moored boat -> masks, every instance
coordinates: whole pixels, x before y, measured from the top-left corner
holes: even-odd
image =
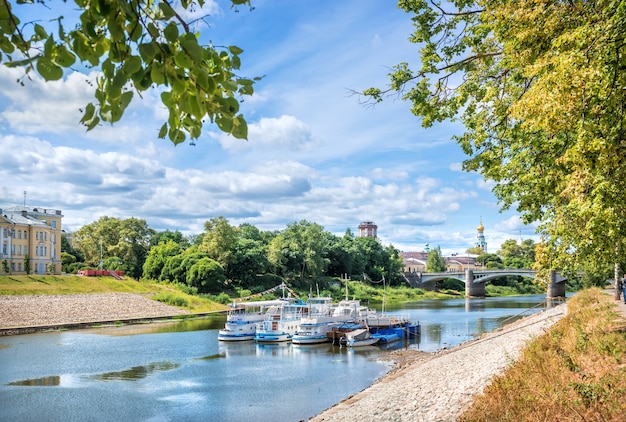
[[[367,328],[361,328],[346,333],[340,343],[352,348],[357,347],[373,345],[379,342],[380,339],[372,335]]]
[[[354,319],[351,313],[347,312],[337,312],[337,305],[333,304],[331,297],[317,297],[308,299],[308,310],[307,315],[303,316],[299,327],[295,334],[293,335],[291,340],[293,344],[317,344],[331,341],[326,334],[331,331],[334,326]]]
[[[345,323],[336,325],[331,328],[331,331],[327,332],[327,336],[331,342],[336,345],[341,344],[341,340],[345,338],[346,333],[354,331],[354,330],[366,328],[365,324],[354,322],[349,323]]]
[[[268,301],[238,302],[233,302],[229,307],[227,313],[227,319],[224,328],[218,331],[218,340],[223,341],[246,341],[253,340],[256,334],[257,327],[263,322],[267,308],[270,306],[282,304],[280,300],[270,300]]]
[[[270,343],[291,341],[292,337],[296,332],[300,325],[302,317],[307,307],[302,301],[292,302],[294,301],[285,301],[285,304],[270,306],[267,311],[264,319],[260,328],[257,328],[256,333],[254,337],[254,341],[260,343]]]
[[[394,329],[382,329],[372,332],[372,337],[379,338],[379,343],[386,344],[401,340],[403,338],[402,333]]]

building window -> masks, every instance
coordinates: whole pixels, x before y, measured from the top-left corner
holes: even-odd
[[[11,264],[11,271],[15,271],[15,264],[13,261]]]
[[[52,222],[51,220],[51,226],[54,228],[58,227],[57,226],[56,222],[57,224],[57,222],[53,220]]]
[[[22,251],[22,246],[20,245],[18,245],[18,250],[17,254],[20,255],[21,255]]]
[[[47,232],[42,233],[44,234],[44,241],[47,241]]]
[[[39,233],[40,232],[36,231],[36,240],[39,240]]]
[[[14,238],[15,238],[15,231],[13,228],[11,231],[11,237]]]
[[[28,233],[25,229],[24,231],[24,239],[27,239],[28,237]]]
[[[18,263],[18,272],[21,272],[22,270],[22,264],[20,263]]]
[[[28,253],[28,246],[24,246],[23,252],[24,250],[24,255],[27,255]]]
[[[14,255],[15,255],[15,245],[11,245],[11,254]]]
[[[21,230],[18,230],[17,235],[18,233],[18,239],[21,239],[22,238],[22,234]]]

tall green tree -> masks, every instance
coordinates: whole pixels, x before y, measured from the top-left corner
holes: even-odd
[[[228,220],[222,216],[211,219],[205,223],[205,230],[199,250],[206,253],[210,258],[215,260],[221,264],[228,272],[228,267],[233,263],[233,254],[235,245],[239,236],[239,229],[229,224]]]
[[[216,261],[207,257],[204,257],[193,264],[187,273],[187,283],[189,286],[197,288],[199,293],[210,293],[214,294],[222,292],[226,288],[224,284],[226,280],[223,267]]]
[[[304,287],[305,278],[310,277],[314,278],[323,275],[328,265],[327,251],[331,235],[318,224],[303,220],[288,224],[286,229],[272,240],[269,245],[268,256],[271,265],[285,275],[297,275]]]
[[[429,251],[426,266],[426,272],[444,272],[447,270],[447,266],[439,245]]]
[[[205,120],[216,124],[219,129],[238,138],[247,138],[247,123],[239,111],[239,97],[252,95],[254,80],[236,75],[241,63],[240,54],[244,51],[236,46],[217,47],[212,43],[202,44],[198,37],[198,26],[184,19],[185,12],[204,6],[205,0],[184,0],[180,2],[136,0],[123,1],[103,0],[77,0],[73,2],[80,15],[77,20],[69,20],[60,10],[57,18],[44,20],[26,21],[21,16],[38,16],[38,7],[47,12],[53,8],[60,8],[58,3],[51,7],[46,0],[32,1],[0,1],[0,61],[7,66],[24,68],[25,76],[37,72],[47,81],[62,79],[66,70],[85,66],[102,70],[95,85],[95,102],[86,105],[81,123],[90,131],[102,121],[112,123],[118,121],[134,97],[153,87],[161,90],[161,101],[170,113],[159,133],[160,138],[168,137],[175,144],[200,136]],[[250,4],[248,0],[231,0],[232,5]]]
[[[80,228],[74,235],[74,246],[84,257],[87,264],[96,267],[100,266],[100,262],[108,258],[115,257],[123,262],[125,268],[133,278],[141,277],[142,269],[149,247],[151,237],[155,231],[149,227],[144,219],[130,218],[123,220],[113,217],[104,216],[96,221]]]
[[[363,92],[378,102],[388,94],[399,92],[425,127],[449,119],[461,119],[466,131],[456,139],[469,158],[464,162],[464,169],[478,172],[497,183],[493,191],[505,209],[516,205],[525,222],[538,221],[545,245],[536,259],[543,267],[574,271],[582,261],[601,270],[609,262],[619,262],[626,250],[626,207],[621,206],[626,188],[626,74],[623,70],[626,65],[626,8],[623,1],[612,2],[573,0],[568,2],[495,0],[479,1],[465,0],[440,3],[423,0],[402,0],[397,4],[410,14],[416,29],[409,39],[420,45],[420,68],[413,68],[404,62],[394,67],[389,89],[371,88]]]
[[[143,278],[151,280],[159,280],[164,267],[168,259],[181,253],[182,249],[180,245],[172,240],[168,240],[151,247],[143,266]]]

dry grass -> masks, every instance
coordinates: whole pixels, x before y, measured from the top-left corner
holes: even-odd
[[[459,420],[464,421],[626,421],[626,321],[618,315],[613,298],[598,289],[591,289],[577,293],[568,303],[568,315],[556,324],[550,331],[529,344],[518,361],[486,388]]]

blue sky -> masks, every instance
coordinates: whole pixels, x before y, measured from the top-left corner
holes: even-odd
[[[427,242],[431,247],[440,246],[445,254],[460,253],[475,244],[478,223],[482,217],[489,252],[495,252],[504,240],[534,238],[534,229],[522,224],[515,210],[502,213],[491,191],[492,184],[480,175],[461,171],[464,155],[451,136],[462,131],[460,124],[447,122],[425,130],[410,112],[410,104],[395,97],[373,107],[364,106],[350,91],[387,86],[390,67],[402,61],[417,64],[419,47],[406,41],[412,32],[411,16],[396,8],[394,1],[366,0],[331,1],[253,0],[254,11],[242,5],[237,13],[227,1],[206,2],[207,26],[199,27],[202,40],[218,46],[236,45],[243,49],[241,76],[263,76],[253,97],[246,99],[241,108],[249,124],[248,142],[222,134],[210,125],[192,147],[188,142],[177,146],[156,137],[167,114],[154,91],[131,104],[121,122],[100,126],[87,134],[79,123],[80,111],[93,97],[88,83],[96,74],[74,72],[58,82],[45,84],[37,78],[16,83],[24,72],[0,66],[0,180],[0,209],[23,204],[34,206],[62,209],[64,228],[73,231],[104,216],[144,218],[154,230],[179,230],[185,234],[201,233],[205,220],[224,215],[233,226],[248,222],[263,230],[280,230],[293,221],[309,220],[340,236],[349,228],[355,233],[361,220],[377,223],[380,241],[404,251],[421,251]]]

